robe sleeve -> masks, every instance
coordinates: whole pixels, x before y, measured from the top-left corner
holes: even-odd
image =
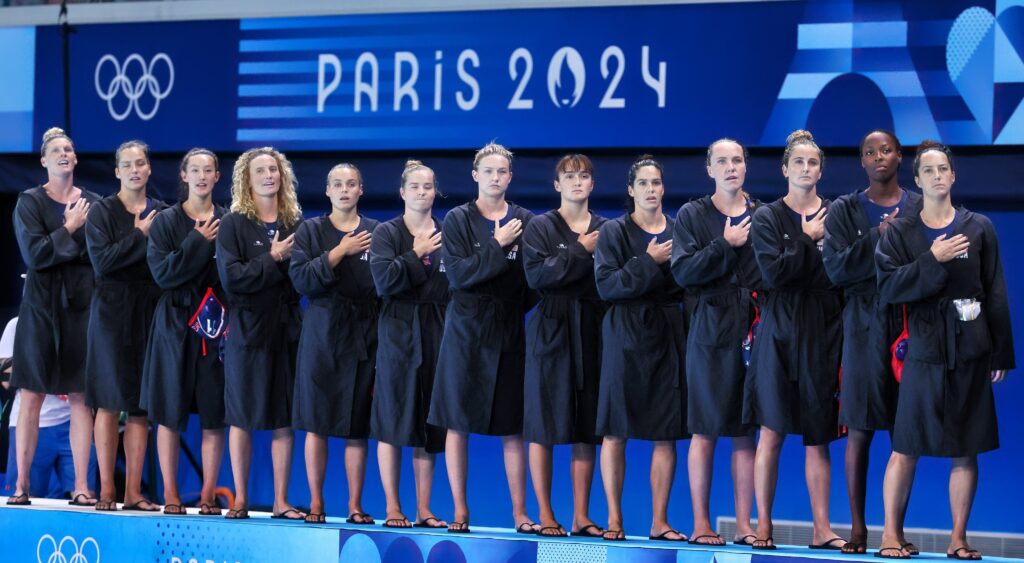
[[[879,229],[875,226],[866,233],[858,235],[850,214],[853,208],[846,203],[838,202],[830,208],[825,220],[825,235],[822,253],[822,258],[827,275],[834,284],[841,287],[847,287],[876,277],[874,258],[874,254],[880,235]]]
[[[679,212],[673,230],[673,238],[671,264],[671,270],[676,283],[683,287],[688,287],[704,285],[722,277],[729,273],[735,265],[737,258],[736,253],[721,234],[713,239],[710,244],[702,247],[694,234],[696,227],[696,212],[684,206]]]
[[[592,255],[577,240],[565,245],[567,248],[557,248],[556,231],[549,220],[533,218],[527,226],[523,234],[523,263],[528,283],[531,288],[539,290],[562,287],[587,275],[593,275]]]
[[[210,243],[193,227],[178,245],[174,239],[174,211],[160,213],[155,219],[151,227],[147,253],[147,261],[155,281],[163,289],[171,289],[182,286],[200,274],[212,256],[215,244]]]
[[[222,219],[218,232],[216,247],[218,272],[224,289],[230,293],[254,293],[280,282],[285,278],[285,274],[269,254],[269,244],[264,252],[246,261],[242,247],[245,243],[242,237],[243,223],[248,220],[235,214],[228,214]]]
[[[875,253],[875,258],[880,296],[885,302],[895,304],[921,301],[942,291],[948,280],[948,273],[931,252],[930,247],[912,260],[908,261],[902,258],[906,247],[902,234],[891,226],[880,240]]]
[[[120,239],[116,239],[114,234],[115,228],[108,206],[96,205],[89,213],[85,226],[87,248],[95,272],[100,276],[104,276],[138,262],[146,259],[147,249],[147,237],[138,228],[133,228],[128,235]]]
[[[994,228],[987,219],[984,223],[981,262],[982,285],[985,291],[984,307],[992,343],[991,370],[1015,369],[1015,357],[1011,322],[1006,283],[1001,262],[998,241]]]
[[[338,280],[328,258],[329,250],[318,251],[316,222],[310,221],[300,225],[296,232],[288,272],[294,286],[299,293],[311,297],[317,297],[328,293]]]
[[[426,281],[427,273],[420,259],[411,248],[405,252],[401,252],[401,236],[397,229],[387,223],[382,223],[374,230],[370,250],[370,269],[377,292],[381,297],[399,294]]]
[[[481,242],[479,247],[474,247],[471,235],[470,217],[456,208],[445,219],[442,229],[442,251],[445,262],[446,272],[451,288],[457,290],[467,289],[500,275],[510,267],[503,249],[492,236]]]
[[[818,252],[816,243],[802,231],[789,246],[783,243],[783,232],[775,217],[775,211],[769,206],[764,206],[756,211],[752,220],[751,237],[756,259],[762,273],[762,278],[766,286],[770,288],[784,287],[788,285],[798,285],[798,281],[813,269]]]
[[[595,254],[595,273],[597,289],[601,297],[606,300],[626,300],[640,297],[650,291],[659,280],[661,276],[660,268],[651,256],[645,252],[638,255],[633,255],[621,222],[607,222],[601,229]]]
[[[32,269],[41,269],[77,259],[82,249],[65,227],[62,226],[51,232],[47,231],[41,207],[35,199],[28,196],[23,195],[18,198],[13,219],[18,246],[26,266]],[[81,201],[85,201],[84,196]]]

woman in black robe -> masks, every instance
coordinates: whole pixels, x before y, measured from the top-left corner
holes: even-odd
[[[289,273],[296,290],[309,299],[299,341],[292,420],[295,428],[306,431],[305,454],[307,477],[311,494],[310,512],[305,518],[306,523],[324,523],[326,519],[323,495],[323,485],[326,472],[329,436],[345,438],[345,465],[349,492],[348,523],[373,524],[373,519],[363,511],[361,501],[367,458],[367,447],[377,340],[378,303],[369,266],[370,239],[378,221],[359,215],[357,208],[363,189],[361,173],[352,164],[339,164],[332,168],[327,177],[326,192],[332,207],[329,214],[304,222],[296,232]]]
[[[821,256],[824,223],[829,201],[816,195],[825,156],[808,132],[800,130],[788,136],[781,169],[788,182],[788,195],[760,208],[752,218],[751,239],[767,296],[762,312],[758,338],[754,343],[744,397],[744,422],[761,426],[755,461],[755,493],[758,517],[757,537],[752,544],[753,549],[775,549],[772,533],[772,509],[778,477],[779,456],[786,434],[800,434],[805,446],[805,475],[812,508],[813,530],[811,548],[839,550],[846,542],[833,531],[829,522],[830,464],[828,444],[839,437],[837,395],[842,332],[840,296],[826,275]]]
[[[861,164],[868,176],[870,187],[838,198],[829,208],[825,224],[825,235],[822,256],[826,271],[832,282],[844,291],[842,373],[839,420],[848,430],[845,459],[845,471],[852,518],[852,537],[843,549],[844,553],[865,553],[868,533],[865,520],[865,507],[869,449],[876,430],[891,430],[895,415],[898,385],[892,372],[890,345],[903,329],[901,308],[881,302],[878,297],[874,252],[879,239],[894,219],[903,214],[917,215],[921,206],[921,196],[900,188],[897,175],[903,149],[893,133],[882,130],[873,130],[864,136],[860,144]],[[909,552],[918,552],[917,547],[906,541],[901,530],[900,539]]]
[[[529,320],[526,332],[526,365],[524,393],[524,439],[530,443],[529,458],[532,479],[539,506],[540,536],[566,536],[566,530],[557,522],[551,504],[552,452],[554,444],[572,444],[571,471],[573,486],[574,512],[571,530],[573,535],[600,537],[604,531],[589,518],[589,500],[595,465],[595,452],[601,438],[596,434],[597,397],[600,379],[601,321],[608,305],[598,297],[594,274],[593,252],[596,247],[600,227],[608,220],[589,210],[589,197],[594,187],[592,161],[583,154],[564,156],[556,165],[554,186],[561,199],[560,208],[533,218],[523,234],[524,263],[528,284],[541,293],[541,300]]]
[[[516,531],[523,533],[536,533],[538,527],[526,514],[526,454],[521,434],[523,423],[524,331],[523,315],[533,304],[533,296],[527,285],[522,263],[521,242],[522,230],[533,216],[530,211],[506,200],[505,195],[512,178],[512,154],[502,146],[491,143],[476,152],[471,176],[478,185],[478,196],[475,200],[452,209],[444,219],[442,243],[442,258],[453,294],[447,310],[441,347],[427,422],[446,429],[446,463],[456,511],[448,532],[465,533],[470,531],[466,486],[468,466],[468,437],[470,433],[501,436]]]
[[[140,408],[140,392],[146,345],[153,314],[160,292],[146,261],[149,231],[156,214],[167,206],[163,202],[147,197],[147,186],[151,173],[148,147],[140,141],[129,141],[120,145],[115,154],[115,173],[121,184],[119,192],[103,199],[93,208],[86,224],[86,242],[96,276],[96,286],[90,312],[86,367],[86,402],[96,410],[94,432],[101,487],[97,510],[117,510],[116,498],[115,469],[119,440],[119,419],[123,411],[128,417],[124,432],[125,470],[124,510],[155,511],[160,508],[142,496],[141,479],[149,433],[145,411]]]
[[[438,192],[434,171],[414,159],[406,163],[399,190],[406,207],[403,214],[379,225],[374,233],[370,250],[370,266],[377,292],[384,300],[378,324],[378,347],[371,422],[371,435],[378,440],[378,462],[387,505],[385,526],[443,528],[448,526],[431,512],[430,503],[436,454],[444,451],[445,430],[426,423],[444,322],[444,310],[449,300],[448,280],[441,264],[441,221],[432,215],[432,207]],[[399,493],[402,446],[412,446],[416,494],[416,524],[411,523],[402,512]]]
[[[748,546],[755,536],[750,525],[750,516],[753,500],[753,476],[755,445],[753,428],[743,423],[743,393],[749,355],[757,323],[758,295],[763,294],[760,274],[749,239],[751,215],[760,205],[743,190],[748,158],[746,148],[732,139],[720,139],[709,146],[706,158],[707,173],[715,182],[715,193],[683,205],[676,218],[673,236],[672,272],[677,283],[685,289],[692,312],[688,331],[686,357],[688,430],[693,434],[688,453],[688,471],[694,515],[694,526],[691,543],[706,545],[723,545],[727,542],[712,529],[709,509],[714,452],[718,437],[732,438],[732,472],[736,518],[735,543]]]
[[[231,211],[222,218],[216,241],[216,258],[219,277],[227,298],[229,326],[224,345],[225,403],[225,423],[230,425],[229,448],[235,487],[234,504],[224,516],[229,519],[248,518],[248,480],[252,457],[252,431],[272,430],[271,449],[274,479],[273,517],[301,520],[305,515],[290,505],[287,500],[294,436],[292,429],[292,405],[297,347],[302,319],[298,296],[288,276],[288,266],[294,243],[294,233],[303,218],[296,197],[294,174],[290,163],[281,152],[269,147],[248,150],[237,159],[233,170]]]
[[[97,502],[87,480],[92,438],[92,412],[84,402],[86,339],[89,308],[94,288],[94,275],[86,249],[84,226],[91,206],[100,199],[99,195],[73,185],[77,158],[72,140],[60,128],[51,128],[44,133],[39,160],[47,172],[47,183],[20,193],[13,217],[14,229],[22,259],[27,269],[14,346],[12,387],[21,389],[21,409],[16,428],[18,478],[15,491],[6,504],[29,505],[30,472],[39,434],[39,416],[46,394],[66,394],[71,408],[70,438],[75,474],[72,504],[89,505]]]
[[[999,442],[992,384],[1003,380],[1008,370],[1015,368],[1012,328],[1005,283],[995,230],[988,217],[951,205],[950,191],[956,179],[951,151],[946,146],[927,140],[919,147],[914,164],[915,181],[924,194],[922,211],[896,219],[881,238],[875,256],[881,298],[886,302],[906,305],[909,327],[893,436],[893,448],[884,479],[885,523],[879,557],[906,558],[910,555],[899,534],[919,456],[952,458],[949,493],[953,524],[947,557],[966,560],[979,560],[983,556],[967,543],[967,524],[978,482],[977,454],[998,448]]]
[[[608,222],[601,228],[594,259],[597,289],[602,299],[612,302],[602,325],[602,358],[597,417],[597,433],[603,436],[601,467],[609,514],[608,526],[603,536],[605,540],[625,540],[621,502],[625,468],[625,449],[628,438],[654,441],[650,469],[653,516],[649,537],[653,540],[680,542],[689,539],[668,523],[667,510],[676,464],[675,441],[687,438],[685,358],[686,332],[682,290],[673,280],[670,268],[673,221],[661,211],[664,189],[662,166],[646,154],[634,162],[629,171],[627,214]]]
[[[163,482],[165,514],[186,514],[178,489],[177,479],[181,432],[186,429],[191,411],[198,413],[201,431],[202,477],[199,515],[221,515],[215,492],[225,443],[224,420],[224,375],[219,350],[226,321],[223,305],[224,296],[216,269],[215,240],[224,209],[213,202],[213,190],[220,176],[217,156],[208,149],[189,150],[179,166],[184,200],[158,214],[150,230],[147,260],[154,279],[163,291],[156,306],[144,365],[140,405],[157,426],[157,448]]]

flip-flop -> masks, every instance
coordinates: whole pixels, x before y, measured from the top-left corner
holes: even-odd
[[[859,555],[866,554],[867,548],[866,543],[854,542],[850,541],[845,544],[841,549],[842,554],[855,555]]]
[[[764,539],[755,539],[751,544],[751,548],[757,550],[775,550],[778,548],[774,543],[773,537],[769,536],[768,538]],[[757,545],[758,541],[764,544],[762,545]],[[767,542],[772,542],[770,544]]]
[[[748,534],[743,536],[738,540],[734,540],[732,543],[735,545],[740,545],[750,547],[753,543],[752,541],[748,542],[746,538],[752,538],[757,539],[757,536],[753,534]]]
[[[577,530],[570,533],[570,536],[579,537],[587,537],[596,538],[603,537],[605,531],[595,524],[589,524],[584,526]],[[595,532],[590,534],[587,530],[595,530]]]
[[[920,549],[915,545],[911,542],[906,542],[901,544],[901,548],[906,551],[912,556],[920,554]]]
[[[168,504],[164,506],[163,513],[166,515],[187,515],[187,511],[184,505],[180,504]]]
[[[95,505],[94,504],[94,509],[98,511],[116,511],[118,510],[116,501],[111,499],[99,499]]]
[[[321,524],[326,523],[326,513],[312,513],[312,512],[305,515],[304,522],[308,524]]]
[[[838,536],[819,544],[811,544],[807,546],[809,549],[828,550],[834,550],[841,551],[843,546],[836,546],[835,543],[837,541],[841,541],[844,545],[849,542]]]
[[[219,516],[222,514],[222,510],[220,506],[203,503],[200,508],[198,514],[204,516]]]
[[[679,532],[673,529],[669,529],[657,535],[650,535],[649,540],[659,541],[676,542],[688,542],[689,540],[686,535]],[[679,538],[671,538],[667,537],[670,533],[674,533],[682,537]]]
[[[602,535],[603,541],[625,541],[626,537],[624,531],[621,529],[615,530],[611,529],[607,529]],[[609,534],[613,534],[610,537]]]
[[[966,546],[957,547],[952,553],[947,552],[946,554],[947,558],[955,559],[959,560],[976,561],[982,560],[983,558],[978,550],[972,549]],[[972,554],[977,554],[979,557],[973,557]],[[961,551],[965,553],[965,555],[961,555]]]
[[[521,534],[528,534],[536,535],[539,531],[532,527],[537,525],[535,522],[529,521],[525,521],[517,525],[516,529],[516,533]]]
[[[467,534],[471,532],[468,522],[462,521],[455,521],[448,525],[448,533]]]
[[[355,512],[347,516],[346,523],[350,524],[363,525],[372,525],[376,523],[369,514],[361,512]],[[359,520],[356,519],[358,516]]]
[[[229,509],[223,518],[227,519],[249,519],[250,517],[247,509]]]
[[[28,493],[22,493],[21,495],[11,496],[7,498],[6,504],[12,506],[27,506],[32,504]]]
[[[687,543],[692,545],[715,546],[721,546],[725,545],[724,540],[721,544],[702,541],[700,540],[707,538],[715,538],[722,539],[720,535],[716,534],[704,534],[691,539]]]
[[[411,528],[412,526],[408,519],[403,517],[404,518],[394,518],[385,520],[382,526],[388,528]]]
[[[144,498],[143,498],[132,504],[125,504],[121,507],[123,511],[158,512],[160,511],[159,506]],[[149,508],[145,508],[144,505],[149,505]]]
[[[903,553],[903,547],[882,547],[874,553],[874,557],[886,559],[910,559],[911,556]],[[888,552],[895,552],[897,555],[884,555]]]
[[[73,497],[68,503],[69,505],[74,506],[82,506],[91,507],[95,505],[98,501],[94,498],[85,493],[76,493]],[[79,500],[80,498],[84,498],[84,501]]]
[[[290,508],[280,513],[272,514],[271,518],[275,519],[292,520],[304,520],[305,516],[302,512],[294,508]],[[289,516],[289,514],[294,514],[294,516]]]
[[[538,536],[547,537],[567,537],[567,533],[561,525],[541,527],[537,534]],[[555,533],[545,533],[545,530],[554,530]]]
[[[420,528],[430,528],[434,529],[439,528],[446,528],[447,524],[443,524],[441,520],[435,517],[431,516],[424,519],[424,520],[413,523],[413,527]],[[437,524],[430,524],[430,522],[434,522]]]

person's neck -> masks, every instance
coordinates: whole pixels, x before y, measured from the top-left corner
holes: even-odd
[[[339,230],[348,232],[353,231],[358,225],[359,221],[359,217],[356,206],[346,210],[333,208],[329,216],[330,222]]]
[[[213,207],[212,195],[204,196],[189,195],[188,199],[181,205],[190,217],[197,219],[207,219],[212,216],[214,205]]]
[[[492,220],[502,219],[508,211],[508,204],[503,196],[495,198],[479,195],[475,202],[477,207],[482,215],[486,218]]]
[[[409,231],[414,234],[420,232],[434,230],[433,218],[431,214],[431,208],[424,211],[411,210],[407,207],[403,214],[403,221]]]
[[[261,221],[269,223],[278,221],[278,204],[277,195],[271,196],[254,196],[254,206],[258,216]]]
[[[43,186],[50,196],[55,199],[64,203],[68,201],[73,194],[75,190],[73,183],[73,174],[57,176],[49,175],[47,183]]]
[[[866,195],[869,200],[880,205],[894,205],[902,198],[903,190],[899,187],[898,178],[895,176],[883,181],[870,181],[869,186],[866,191]]]
[[[738,216],[743,214],[747,206],[747,200],[743,193],[742,188],[732,191],[727,190],[716,187],[716,191],[711,197],[711,201],[718,211],[728,216]]]
[[[589,209],[589,201],[585,200],[578,202],[569,201],[562,199],[558,212],[565,221],[570,224],[585,221],[589,221],[591,215]]]
[[[948,194],[937,198],[927,196],[923,197],[921,216],[926,225],[939,227],[947,225],[952,221],[956,211]]]
[[[809,215],[817,211],[821,206],[821,201],[816,192],[816,186],[806,189],[796,187],[791,185],[787,194],[783,200],[791,209],[803,215]]]
[[[146,188],[145,186],[137,190],[122,189],[118,192],[117,196],[126,208],[131,212],[137,213],[143,211],[146,205]]]
[[[665,226],[665,217],[660,207],[649,211],[638,208],[630,214],[632,219],[642,230],[651,233],[657,233],[663,231]]]

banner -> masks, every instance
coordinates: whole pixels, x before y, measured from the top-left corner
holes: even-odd
[[[874,2],[837,0],[826,2],[760,2],[307,17],[137,24],[82,25],[72,39],[73,132],[81,150],[109,150],[125,139],[140,137],[159,150],[180,151],[196,145],[227,151],[268,144],[287,149],[340,150],[468,149],[494,139],[516,148],[636,148],[701,147],[722,136],[735,137],[750,145],[781,146],[792,129],[808,127],[823,144],[853,146],[868,127],[892,128],[907,145],[930,137],[955,145],[1024,144],[1024,0]],[[62,117],[60,35],[57,27],[41,27],[36,34],[35,138]]]

